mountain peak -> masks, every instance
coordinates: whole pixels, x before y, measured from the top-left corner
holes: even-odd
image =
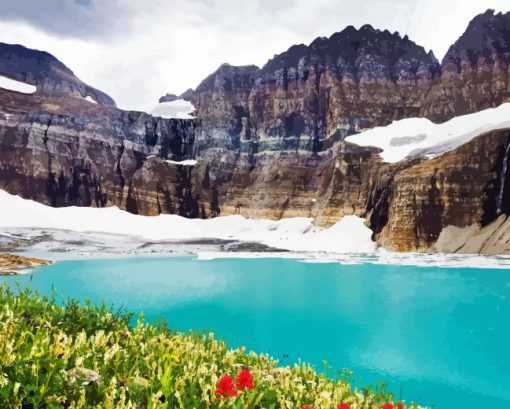
[[[115,106],[113,99],[104,93],[86,84],[74,75],[72,70],[51,54],[47,52],[28,48],[18,44],[9,44],[0,42],[0,75],[33,85],[37,86],[37,93],[49,95],[63,95],[80,98],[90,97],[97,102],[104,105]]]
[[[260,71],[259,67],[252,65],[247,65],[237,66],[226,63],[222,63],[220,67],[199,84],[195,90],[200,91],[211,89],[223,89],[227,91],[251,88],[253,81]]]
[[[495,53],[500,54],[502,58],[510,60],[507,54],[510,53],[510,12],[502,13],[503,12],[496,13],[494,9],[488,9],[487,11],[476,16],[469,23],[465,31],[454,44],[450,47],[443,60],[443,66],[450,64],[460,64],[460,58],[468,59],[471,64],[476,64],[479,56],[488,57]]]
[[[333,69],[340,61],[344,64],[354,67],[368,55],[375,56],[380,60],[384,60],[388,66],[393,66],[400,61],[408,61],[411,66],[411,71],[416,72],[420,66],[427,66],[434,67],[439,65],[433,53],[427,53],[424,48],[411,41],[406,34],[402,38],[398,32],[392,33],[387,30],[382,31],[373,27],[369,24],[365,24],[358,29],[352,26],[348,26],[342,30],[333,34],[329,37],[319,37],[315,39],[307,46],[301,44],[290,47],[286,52],[277,55],[268,61],[262,69],[264,76],[271,77],[275,71],[286,69],[297,69],[301,61],[316,62]],[[431,72],[437,69],[432,68]]]

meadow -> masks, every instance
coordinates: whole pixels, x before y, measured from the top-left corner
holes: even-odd
[[[282,366],[266,354],[257,354],[244,348],[230,349],[226,343],[216,339],[213,334],[185,333],[173,331],[164,323],[154,324],[147,323],[141,314],[137,319],[128,313],[101,306],[69,300],[64,303],[57,302],[57,296],[40,296],[31,290],[10,290],[5,285],[0,288],[0,408],[95,408],[99,409],[130,408],[292,408],[386,409],[417,408],[419,406],[394,401],[392,394],[386,391],[384,386],[355,388],[350,383],[352,373],[347,369],[336,371],[326,366],[321,370],[302,362],[289,366]]]

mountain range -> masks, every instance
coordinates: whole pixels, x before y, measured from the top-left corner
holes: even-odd
[[[510,102],[510,15],[489,10],[471,20],[464,34],[451,46],[441,62],[406,36],[365,26],[358,29],[350,26],[328,38],[319,37],[308,45],[296,45],[269,60],[263,67],[222,65],[194,89],[179,96],[195,105],[195,119],[167,119],[116,108],[112,98],[77,79],[70,69],[48,53],[0,42],[0,76],[37,86],[33,95],[0,88],[0,189],[55,207],[74,205],[100,207],[115,205],[132,213],[147,215],[166,213],[194,218],[238,214],[254,218],[312,217],[318,226],[330,226],[349,214],[362,217],[373,232],[373,239],[388,250],[510,254],[510,169],[510,128],[494,126],[439,155],[410,155],[395,163],[385,161],[377,141],[365,147],[351,142],[351,135],[418,117],[439,123],[473,113],[489,110]],[[400,145],[418,143],[427,135],[403,136],[393,143]],[[177,96],[168,93],[159,102],[176,100]]]

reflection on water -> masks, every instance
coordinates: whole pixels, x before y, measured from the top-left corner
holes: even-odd
[[[335,263],[305,263],[290,259],[245,259],[199,260],[191,258],[136,259],[67,261],[43,268],[34,273],[31,285],[41,293],[50,293],[53,286],[59,295],[115,304],[136,312],[143,311],[148,319],[166,318],[172,327],[179,329],[213,330],[233,345],[243,345],[258,351],[266,351],[288,363],[300,358],[316,363],[320,370],[323,359],[337,369],[348,367],[355,371],[355,382],[360,378],[363,384],[386,380],[397,396],[440,408],[510,407],[510,326],[510,275],[509,270],[424,267],[368,264],[342,265]],[[28,276],[2,279],[13,285],[17,282],[30,285]]]

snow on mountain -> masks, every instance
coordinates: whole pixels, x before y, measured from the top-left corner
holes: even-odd
[[[186,159],[181,161],[169,160],[163,160],[167,163],[182,166],[194,166],[197,164],[197,160],[191,159]],[[146,160],[150,160],[153,159],[158,157],[155,155],[149,155]]]
[[[167,160],[165,161],[168,163],[183,166],[194,166],[197,164],[197,160],[189,159],[181,161]]]
[[[195,109],[191,102],[181,99],[173,101],[161,102],[152,109],[150,113],[154,116],[156,116],[169,119],[173,118],[180,119],[190,119],[195,118],[191,115]]]
[[[28,94],[33,94],[36,90],[36,86],[28,84],[5,77],[0,75],[0,87],[8,90]]]
[[[413,118],[396,121],[386,127],[379,127],[348,137],[346,141],[362,146],[370,146],[377,147],[383,150],[381,157],[387,162],[394,163],[410,156],[420,156],[435,157],[452,150],[468,142],[477,136],[490,131],[510,127],[510,103],[505,103],[496,108],[487,109],[476,113],[460,116],[440,124],[436,124],[425,118]]]
[[[6,228],[23,227],[49,228],[81,232],[98,232],[131,236],[140,236],[148,240],[163,240],[218,239],[257,242],[276,248],[295,251],[309,251],[335,253],[367,253],[376,251],[376,245],[371,239],[372,231],[364,225],[364,220],[355,216],[346,216],[339,222],[327,229],[320,228],[313,225],[313,219],[301,217],[284,219],[277,221],[261,219],[250,219],[239,215],[218,217],[211,219],[189,219],[175,215],[144,216],[136,215],[123,211],[116,207],[102,208],[76,207],[54,208],[10,194],[0,189],[0,227]]]

